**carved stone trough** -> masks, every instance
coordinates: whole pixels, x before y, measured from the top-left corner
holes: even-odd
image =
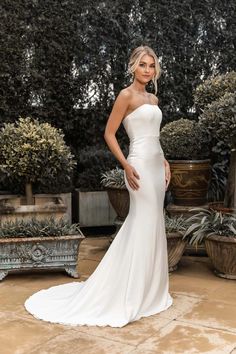
[[[80,276],[77,271],[77,265],[80,243],[86,237],[79,233],[78,235],[74,235],[51,237],[37,237],[15,238],[0,238],[0,280],[4,279],[9,272],[29,271],[38,269],[39,270],[64,270],[72,277],[77,278]]]

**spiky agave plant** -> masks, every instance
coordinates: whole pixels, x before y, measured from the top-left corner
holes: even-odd
[[[183,238],[189,237],[189,243],[197,246],[199,244],[206,238],[212,235],[216,235],[230,237],[236,237],[236,216],[232,214],[223,213],[219,211],[212,209],[198,208],[194,208],[190,210],[198,213],[186,219],[188,227],[184,234]]]
[[[0,222],[0,238],[28,237],[43,237],[56,236],[75,235],[79,234],[82,235],[81,231],[78,224],[74,224],[70,225],[70,223],[62,218],[56,221],[53,217],[51,217],[47,219],[40,220],[33,218],[29,220],[20,220]]]

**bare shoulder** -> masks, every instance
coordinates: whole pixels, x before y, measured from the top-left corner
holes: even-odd
[[[158,105],[158,103],[159,101],[157,96],[151,93],[150,92],[150,97],[152,101],[152,103]]]
[[[127,88],[122,89],[119,94],[118,97],[123,98],[121,99],[127,100],[131,99],[132,95],[132,92],[129,87],[125,87]]]
[[[123,88],[119,93],[115,101],[115,105],[117,106],[118,104],[119,106],[121,105],[125,107],[127,109],[130,104],[130,102],[132,98],[132,92],[128,89],[130,88]]]

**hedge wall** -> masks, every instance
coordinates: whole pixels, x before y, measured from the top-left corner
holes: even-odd
[[[28,115],[50,122],[64,130],[67,140],[78,157],[81,149],[91,146],[99,145],[103,149],[107,149],[103,140],[103,130],[113,102],[120,89],[128,85],[130,80],[127,70],[128,57],[132,49],[141,44],[147,44],[154,48],[160,58],[162,73],[159,83],[159,97],[164,116],[163,123],[185,116],[193,119],[197,114],[194,109],[192,92],[196,86],[212,74],[222,73],[236,69],[235,47],[236,5],[235,0],[201,0],[197,1],[189,0],[115,0],[111,1],[81,0],[19,0],[15,2],[8,0],[1,0],[0,11],[0,74],[1,78],[0,93],[0,122],[13,121],[19,117]],[[122,128],[117,136],[123,147],[127,144],[127,139]]]

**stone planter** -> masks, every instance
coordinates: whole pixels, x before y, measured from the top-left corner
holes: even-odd
[[[116,212],[119,219],[124,220],[128,214],[129,210],[129,193],[127,189],[106,188],[110,202]]]
[[[79,223],[81,227],[106,226],[112,225],[115,218],[116,214],[111,204],[110,204],[108,196],[106,191],[92,191],[84,192],[76,189],[73,194],[73,221]]]
[[[228,237],[216,235],[211,235],[205,239],[205,243],[206,249],[208,255],[211,260],[214,267],[214,272],[217,276],[228,279],[236,279],[236,237]]]
[[[46,270],[46,271],[63,269],[71,276],[75,278],[79,277],[77,270],[77,263],[80,243],[85,237],[82,235],[66,235],[68,236],[46,237],[11,238],[4,238],[0,239],[0,281],[10,272],[38,270]]]
[[[171,172],[171,176],[170,189],[174,200],[174,204],[179,205],[193,206],[197,206],[204,205],[207,199],[207,193],[209,185],[211,174],[211,169],[210,160],[208,159],[206,160],[169,160]]]
[[[64,218],[71,223],[71,193],[67,193],[63,194],[35,194],[33,197],[34,205],[26,205],[26,201],[24,196],[16,195],[0,195],[0,211],[1,221],[14,221],[20,219],[28,220],[32,218],[42,219],[47,218],[52,216],[56,219]]]
[[[185,248],[187,244],[187,240],[182,239],[183,235],[178,232],[173,232],[167,233],[169,232],[166,233],[167,239],[168,259],[169,272],[171,272],[177,269],[178,265],[179,262],[184,252]]]

